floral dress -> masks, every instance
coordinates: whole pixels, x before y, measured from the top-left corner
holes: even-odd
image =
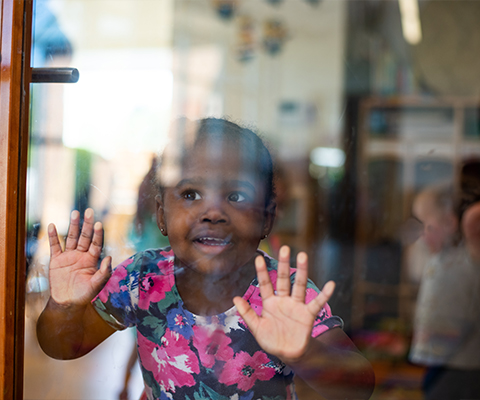
[[[277,358],[264,352],[258,344],[234,306],[225,312],[214,316],[197,316],[185,308],[175,283],[173,251],[169,248],[140,252],[116,267],[111,277],[103,289],[93,301],[95,308],[106,321],[117,329],[136,326],[137,332],[137,347],[148,399],[176,399],[189,400],[212,399],[221,400],[234,399],[243,400],[296,399],[292,370]],[[325,305],[316,319],[312,333],[314,337],[333,327],[342,326],[341,318],[332,316],[329,306]],[[255,278],[243,296],[257,313],[261,314],[262,304],[257,280]],[[277,262],[265,254],[270,277],[275,287]],[[320,290],[309,280],[307,288],[306,301],[312,300]],[[292,268],[291,277],[293,283],[295,272]]]

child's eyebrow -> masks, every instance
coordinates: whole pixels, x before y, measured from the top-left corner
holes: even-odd
[[[254,192],[256,192],[255,186],[249,182],[244,180],[239,180],[233,179],[235,180],[227,180],[221,184],[230,187],[243,187]],[[201,178],[201,179],[194,178],[192,179],[187,178],[179,181],[175,187],[175,188],[179,188],[183,186],[194,185],[208,185],[209,180]]]
[[[202,184],[203,182],[203,180],[197,179],[181,179],[175,186],[175,188],[179,188],[186,185],[198,184]]]

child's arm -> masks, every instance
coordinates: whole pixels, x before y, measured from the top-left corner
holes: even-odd
[[[111,258],[106,256],[98,270],[97,265],[102,248],[103,234],[102,226],[99,221],[94,225],[93,209],[86,209],[81,233],[79,225],[80,215],[77,210],[72,213],[64,252],[61,248],[55,226],[51,223],[48,228],[50,247],[50,257],[49,276],[51,295],[49,300],[37,323],[37,336],[41,347],[49,356],[59,359],[68,359],[77,358],[87,353],[112,334],[115,330],[104,321],[91,305],[91,301],[101,290],[111,274]]]
[[[294,285],[291,290],[289,258],[289,248],[284,246],[280,251],[276,292],[274,292],[263,257],[258,257],[255,262],[263,306],[262,313],[259,317],[244,299],[236,296],[234,303],[260,345],[266,352],[278,357],[289,366],[304,380],[321,395],[328,399],[368,399],[372,394],[375,379],[371,364],[360,354],[353,343],[340,328],[334,328],[315,338],[311,337],[314,320],[334,291],[334,282],[328,282],[317,297],[305,305],[305,296],[308,272],[307,257],[305,253],[300,253],[297,258],[297,271]]]

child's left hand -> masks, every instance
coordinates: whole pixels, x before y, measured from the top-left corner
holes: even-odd
[[[240,297],[235,297],[233,301],[242,317],[247,324],[259,344],[267,353],[277,356],[288,365],[296,364],[306,355],[311,339],[311,335],[314,321],[320,311],[333,293],[335,286],[333,281],[327,282],[318,296],[305,305],[306,286],[308,277],[308,263],[307,256],[304,252],[297,254],[297,270],[295,280],[292,288],[290,277],[290,248],[284,245],[280,250],[278,268],[277,285],[275,293],[269,276],[264,258],[260,255],[256,258],[255,263],[263,305],[261,317],[251,308],[247,301]]]

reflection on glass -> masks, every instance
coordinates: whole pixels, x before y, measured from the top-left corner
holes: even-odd
[[[414,243],[401,240],[405,220],[420,224],[411,208],[416,195],[429,185],[444,182],[459,190],[462,214],[477,200],[480,172],[475,166],[480,158],[478,103],[480,58],[475,46],[480,37],[477,19],[480,3],[468,1],[417,2],[421,41],[413,45],[405,39],[405,13],[398,2],[361,2],[353,0],[241,1],[181,0],[35,0],[33,67],[76,67],[81,72],[78,84],[33,84],[31,90],[31,125],[28,167],[27,230],[27,307],[26,312],[25,399],[67,399],[122,398],[138,398],[144,387],[140,371],[136,364],[125,392],[125,376],[135,337],[130,331],[118,333],[80,360],[62,362],[43,355],[36,342],[35,323],[49,296],[47,225],[54,222],[62,242],[68,231],[70,211],[92,208],[105,229],[103,256],[111,256],[115,266],[140,249],[167,245],[156,226],[154,195],[151,185],[152,160],[168,143],[170,122],[183,115],[192,120],[207,117],[225,117],[253,128],[265,138],[277,163],[277,218],[271,234],[260,246],[276,258],[282,243],[308,253],[310,274],[319,288],[332,277],[338,286],[329,303],[334,313],[343,319],[346,331],[377,371],[376,398],[421,398],[425,366],[411,364],[408,358],[420,280],[430,254],[422,237]],[[315,148],[340,149],[345,156],[339,165],[320,161],[311,162],[310,155]],[[298,380],[297,389],[300,400],[313,398],[310,388]],[[471,365],[472,373],[478,373],[480,363]]]

